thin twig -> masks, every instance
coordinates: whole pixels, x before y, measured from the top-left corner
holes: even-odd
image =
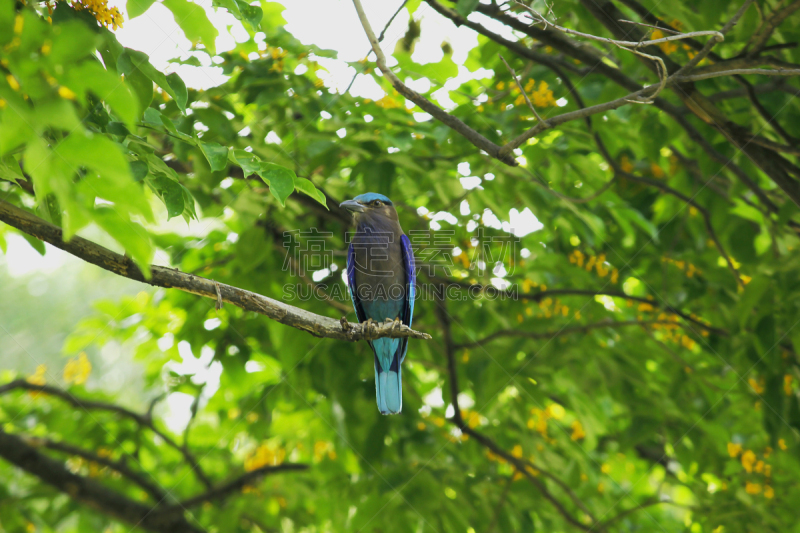
[[[735,69],[724,71],[711,72],[696,74],[683,75],[677,78],[677,81],[682,82],[696,81],[724,76],[743,75],[787,76],[796,76],[800,75],[800,69],[785,69],[781,68],[771,69]]]
[[[532,103],[529,98],[514,70],[500,53],[499,56],[502,61],[511,74],[519,90],[523,96],[528,106],[538,121],[538,122],[546,124],[546,121],[540,116]]]
[[[443,110],[415,91],[406,86],[387,66],[384,54],[367,18],[360,0],[352,0],[357,12],[362,26],[369,40],[376,57],[376,64],[392,85],[400,94],[443,123],[464,137],[470,142],[490,155],[510,166],[517,166],[518,164],[512,155],[507,152],[501,153],[501,147],[497,145],[464,123],[464,122]]]

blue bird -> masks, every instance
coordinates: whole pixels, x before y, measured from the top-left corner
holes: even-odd
[[[414,257],[410,242],[400,226],[397,213],[390,199],[383,195],[375,193],[366,193],[339,204],[354,214],[356,232],[349,246],[347,260],[347,274],[349,289],[359,323],[367,321],[383,322],[387,320],[399,321],[411,328],[412,322],[416,278]],[[378,408],[382,414],[398,414],[402,408],[402,372],[401,365],[406,355],[408,338],[382,338],[368,341],[374,353],[374,365]]]

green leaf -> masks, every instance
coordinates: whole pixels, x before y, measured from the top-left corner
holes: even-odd
[[[326,197],[322,191],[318,190],[309,179],[296,177],[294,183],[296,190],[305,194],[313,198],[328,209]]]
[[[144,228],[132,221],[123,219],[113,208],[100,208],[93,212],[93,220],[123,247],[128,254],[137,264],[146,278],[150,278],[150,264],[153,258],[154,250],[148,234]]]
[[[478,5],[480,0],[458,0],[456,7],[456,12],[465,18],[472,12],[473,12]]]
[[[200,142],[199,145],[203,153],[208,161],[212,171],[219,171],[224,170],[227,166],[228,152],[228,148],[217,143],[212,142],[206,143]]]
[[[263,12],[261,8],[256,6],[252,6],[238,0],[241,13],[244,21],[248,23],[254,30],[259,28],[261,20],[263,17]]]
[[[293,191],[295,186],[294,184],[295,174],[292,170],[274,163],[261,163],[258,174],[269,186],[271,194],[276,198],[282,207],[285,206],[285,201]]]
[[[86,167],[92,169],[102,177],[114,180],[124,180],[133,181],[128,163],[121,150],[122,146],[101,135],[86,135],[80,132],[75,132],[69,136],[55,147],[54,151],[65,161],[71,165],[76,172],[81,167]]]
[[[154,2],[154,0],[127,0],[126,8],[128,13],[129,19],[133,19],[145,13],[150,7]]]
[[[399,66],[402,70],[404,74],[416,77],[423,76],[440,84],[444,84],[449,79],[458,75],[458,67],[453,61],[451,55],[446,54],[442,60],[436,63],[419,64],[412,60],[410,54],[401,52],[397,52],[392,55],[398,60]]]
[[[166,78],[173,92],[176,103],[180,109],[185,110],[188,98],[188,92],[185,84],[177,73],[170,73]]]
[[[179,103],[187,101],[175,91],[165,75],[154,67],[149,61],[149,57],[143,53],[126,47],[118,59],[118,67],[122,73],[127,76],[136,69],[137,69],[145,76],[154,82],[171,96],[178,106],[181,112],[185,112],[185,107],[181,107]],[[146,95],[143,93],[139,95],[140,101]],[[143,86],[138,90],[144,90]],[[152,90],[150,97],[152,101]]]
[[[23,180],[24,178],[20,169],[18,161],[12,156],[6,156],[0,160],[0,178],[14,183],[18,185],[18,180]]]
[[[181,184],[163,175],[159,175],[148,179],[148,182],[161,198],[167,208],[168,214],[168,218],[172,218],[183,214],[185,207],[184,194],[184,190]]]
[[[116,115],[120,117],[129,127],[133,127],[135,121],[139,115],[137,98],[127,85],[119,77],[104,69],[99,63],[86,61],[77,67],[70,69],[67,85],[81,97],[85,92],[93,93],[105,101]]]
[[[138,160],[130,162],[131,172],[135,181],[140,182],[144,179],[148,171],[148,167],[146,163]]]
[[[216,55],[215,46],[215,40],[218,35],[218,31],[209,20],[202,6],[187,0],[164,0],[163,5],[169,9],[173,14],[176,22],[181,28],[188,39],[194,43],[202,42],[212,55]]]
[[[250,152],[243,150],[232,150],[230,153],[230,157],[234,163],[238,164],[242,168],[245,178],[253,174],[258,173],[261,167],[261,162],[259,158]]]

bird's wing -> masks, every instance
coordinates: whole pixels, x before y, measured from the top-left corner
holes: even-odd
[[[413,312],[416,287],[416,278],[415,261],[413,252],[409,238],[404,233],[401,237],[401,244],[406,280],[406,299],[401,314],[401,321],[409,327],[412,327]],[[400,352],[401,350],[400,363],[404,360],[407,349],[408,337],[401,340]]]
[[[348,285],[351,297],[358,322],[361,323],[367,320],[366,314],[358,297],[356,289],[355,274],[355,268],[356,264],[353,244],[351,243],[348,250],[347,261],[347,273]]]

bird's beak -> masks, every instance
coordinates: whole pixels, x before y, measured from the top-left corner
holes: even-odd
[[[344,208],[351,212],[358,212],[360,213],[366,210],[362,204],[355,200],[346,200],[340,204],[340,207]]]

